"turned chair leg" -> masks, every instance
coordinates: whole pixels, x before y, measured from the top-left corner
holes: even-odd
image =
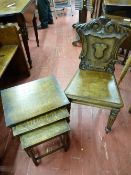
[[[119,114],[120,109],[112,109],[109,116],[106,128],[105,129],[106,133],[109,133],[111,130],[111,128],[113,124],[116,119],[118,112]]]

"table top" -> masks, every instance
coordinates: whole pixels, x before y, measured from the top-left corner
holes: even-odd
[[[123,16],[109,15],[105,15],[108,16],[110,19],[111,17],[111,21],[112,20],[119,23],[120,24],[126,27],[131,28],[131,18],[121,17]]]
[[[0,0],[0,16],[8,15],[16,13],[22,13],[28,5],[32,0]]]
[[[65,133],[71,130],[70,129],[70,128],[66,120],[61,120],[63,121],[58,121],[58,122],[35,130],[22,135],[21,137],[20,135],[20,139],[21,143],[23,149],[31,147],[44,142],[45,141],[49,140],[55,137]]]
[[[62,107],[64,108],[58,109],[56,110],[48,113],[44,115],[43,114],[39,116],[35,117],[34,118],[18,124],[16,126],[12,127],[13,133],[14,136],[19,135],[21,135],[34,130],[50,124],[53,123],[57,122],[66,118],[70,116],[69,115],[67,108],[66,110],[66,107]]]
[[[123,6],[131,6],[131,0],[104,0],[104,3],[107,5],[115,5],[118,6],[116,5]]]
[[[65,106],[69,104],[69,102],[63,91],[60,87],[57,81],[54,76],[51,76],[44,78],[13,87],[1,91],[1,96],[3,107],[6,125],[11,126],[16,124],[27,120],[42,114],[44,114],[58,108]]]

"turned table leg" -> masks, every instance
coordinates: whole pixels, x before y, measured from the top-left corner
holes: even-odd
[[[130,55],[127,60],[125,65],[121,73],[120,78],[118,82],[118,86],[119,85],[125,76],[128,70],[131,65],[131,55]]]

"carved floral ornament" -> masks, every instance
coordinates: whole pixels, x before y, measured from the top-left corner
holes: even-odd
[[[112,34],[112,32],[115,36],[115,34],[128,35],[129,32],[128,29],[125,28],[121,26],[117,23],[113,21],[111,21],[111,19],[107,17],[103,16],[100,17],[96,19],[94,19],[88,23],[82,24],[78,24],[76,27],[76,29],[79,35],[80,34],[87,35],[91,33],[97,32],[97,34],[101,33],[108,34]]]

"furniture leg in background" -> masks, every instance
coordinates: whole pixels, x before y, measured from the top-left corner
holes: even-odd
[[[120,78],[118,82],[118,86],[119,85],[125,76],[128,70],[131,65],[131,55],[130,55],[127,60],[125,65],[121,73]],[[131,107],[130,105],[129,111],[131,114]]]
[[[35,34],[37,45],[38,46],[39,46],[39,42],[37,29],[36,20],[35,14],[36,4],[35,0],[18,1],[14,4],[15,8],[9,7],[8,6],[7,4],[10,4],[10,1],[8,0],[2,0],[0,3],[0,21],[5,24],[8,23],[17,23],[20,28],[20,32],[22,37],[23,42],[27,57],[30,68],[32,67],[32,62],[31,58],[30,53],[28,42],[28,33],[26,25],[26,22],[32,22],[33,24]]]

